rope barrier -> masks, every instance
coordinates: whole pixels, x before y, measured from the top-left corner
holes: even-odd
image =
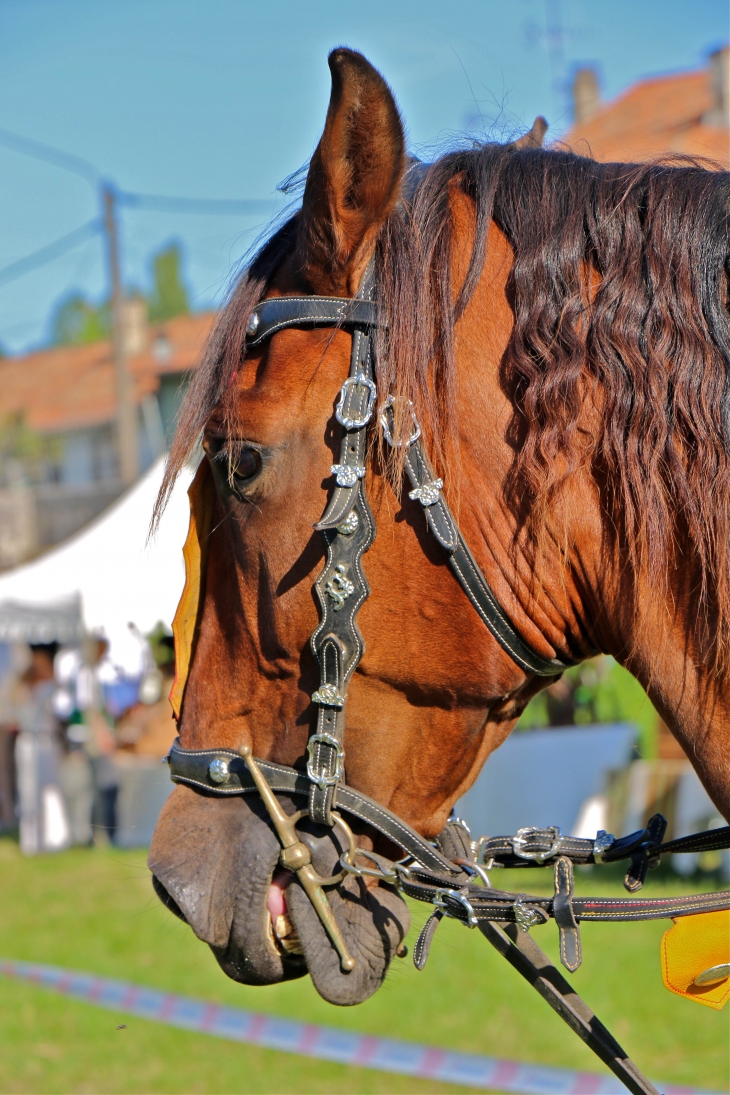
[[[625,1095],[625,1087],[614,1077],[488,1057],[301,1022],[159,991],[151,988],[51,966],[3,959],[0,963],[1,974],[113,1011],[232,1041],[343,1064],[488,1090],[528,1095]],[[699,1095],[699,1090],[685,1086],[660,1085],[663,1095]]]

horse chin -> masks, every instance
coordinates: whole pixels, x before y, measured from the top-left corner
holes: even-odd
[[[188,924],[200,939],[208,943],[225,974],[237,981],[249,985],[273,984],[309,974],[319,994],[333,1004],[352,1005],[367,999],[382,983],[388,967],[410,924],[406,903],[388,886],[365,887],[364,881],[350,877],[335,887],[327,887],[328,898],[356,968],[343,973],[338,957],[310,901],[294,877],[287,881],[277,868],[280,847],[258,799],[247,797],[213,798],[179,785],[168,798],[155,831],[149,857],[155,891],[165,905]],[[323,878],[333,873],[341,850],[326,832],[304,823],[299,831],[311,850],[314,867]],[[288,813],[296,807],[281,798]]]

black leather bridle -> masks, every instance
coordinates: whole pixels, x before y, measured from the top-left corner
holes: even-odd
[[[220,796],[261,793],[282,844],[281,864],[297,873],[340,954],[343,971],[355,964],[349,956],[321,887],[343,879],[343,873],[325,881],[314,876],[305,845],[298,841],[293,819],[286,819],[271,792],[307,797],[309,818],[326,826],[345,825],[343,813],[371,826],[406,853],[398,863],[351,847],[340,859],[344,873],[374,876],[411,897],[435,906],[413,950],[417,967],[424,967],[435,928],[445,914],[481,931],[536,988],[632,1092],[646,1095],[657,1092],[527,934],[529,928],[553,917],[559,927],[562,963],[573,972],[581,963],[579,921],[665,918],[730,908],[730,891],[651,901],[573,897],[573,865],[631,859],[625,883],[630,893],[642,888],[647,868],[666,852],[730,847],[730,826],[662,844],[667,821],[657,814],[644,829],[618,840],[601,831],[594,840],[565,837],[556,829],[526,829],[511,837],[484,838],[474,843],[464,824],[452,818],[435,842],[428,841],[390,810],[345,783],[345,716],[349,684],[365,650],[356,615],[370,592],[361,559],[374,540],[375,524],[365,491],[367,432],[378,405],[374,357],[374,332],[385,321],[377,303],[371,265],[355,299],[308,296],[264,299],[256,306],[247,327],[247,349],[255,349],[279,331],[293,327],[334,327],[352,332],[350,372],[341,389],[335,415],[343,430],[339,461],[330,468],[336,483],[324,514],[315,527],[323,533],[327,550],[325,566],[316,583],[322,618],[310,640],[320,671],[320,685],[311,697],[318,715],[309,738],[306,771],[252,758],[248,747],[239,753],[225,749],[187,750],[176,740],[168,757],[172,780]],[[379,406],[380,423],[387,443],[403,445],[411,499],[421,502],[429,529],[445,552],[454,575],[492,636],[525,673],[554,678],[575,663],[565,656],[546,657],[531,649],[505,616],[465,542],[423,448],[419,425],[408,407],[412,430],[403,443],[396,436],[394,402],[389,396]],[[492,889],[485,870],[493,866],[530,867],[553,866],[556,892],[549,898]],[[358,866],[356,857],[363,857],[375,866]]]

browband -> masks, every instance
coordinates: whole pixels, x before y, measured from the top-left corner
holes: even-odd
[[[250,319],[247,329],[247,348],[255,347],[280,330],[294,326],[309,326],[350,327],[355,326],[374,327],[382,324],[376,303],[367,299],[306,296],[287,296],[266,299],[258,303]]]

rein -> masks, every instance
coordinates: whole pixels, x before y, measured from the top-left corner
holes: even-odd
[[[348,874],[374,877],[435,908],[414,946],[414,963],[423,970],[437,925],[445,915],[480,930],[610,1068],[633,1093],[658,1093],[528,935],[529,929],[552,918],[559,928],[561,963],[572,973],[581,963],[580,922],[673,918],[730,909],[730,891],[656,900],[574,897],[573,865],[631,860],[624,884],[631,894],[641,888],[647,871],[664,853],[730,848],[730,827],[662,843],[667,822],[656,814],[645,829],[619,839],[600,831],[594,841],[564,836],[556,829],[521,829],[515,836],[472,839],[467,827],[453,818],[434,842],[428,841],[390,810],[345,783],[345,716],[349,684],[365,650],[356,615],[370,592],[361,559],[375,538],[375,524],[365,491],[367,432],[377,403],[373,332],[384,320],[375,300],[372,263],[355,298],[285,297],[260,301],[247,326],[247,348],[254,348],[279,331],[291,327],[336,327],[352,331],[351,370],[341,389],[335,415],[343,430],[339,459],[331,468],[336,484],[324,514],[315,527],[323,533],[327,551],[325,566],[315,584],[322,617],[310,640],[320,671],[320,684],[311,698],[317,710],[316,724],[308,740],[306,772],[252,757],[249,747],[237,752],[224,749],[187,750],[176,741],[167,757],[172,780],[218,796],[260,793],[282,845],[280,864],[297,875],[339,955],[343,972],[355,967],[322,887],[337,884]],[[380,421],[387,443],[406,445],[405,465],[411,488],[408,497],[421,503],[429,529],[444,550],[453,573],[492,636],[524,672],[553,678],[575,663],[565,656],[544,657],[526,644],[501,609],[463,537],[442,493],[443,482],[433,474],[413,411],[411,436],[403,443],[395,438],[393,397],[381,405]],[[341,872],[329,879],[319,878],[311,864],[311,854],[296,832],[296,820],[307,815],[315,822],[345,831],[348,847],[340,859]],[[493,889],[488,872],[492,867],[553,867],[555,886],[552,898]],[[343,813],[372,827],[406,853],[397,863],[357,847]],[[307,797],[307,808],[288,818],[273,792]],[[177,682],[176,693],[181,699],[185,681]],[[366,858],[372,866],[358,865],[356,858]]]

